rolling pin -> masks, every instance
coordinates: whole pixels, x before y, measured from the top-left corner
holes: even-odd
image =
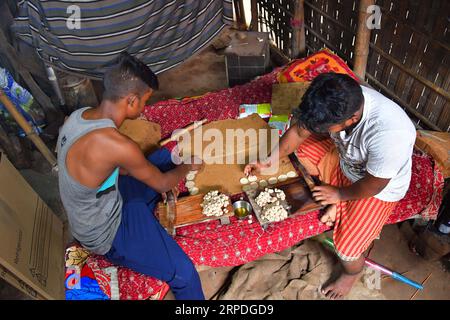
[[[195,121],[197,122],[192,123],[185,127],[175,134],[168,138],[161,140],[159,143],[160,146],[163,146],[172,141],[177,141],[179,137],[190,131],[194,130],[202,125],[207,122],[207,119],[206,118],[199,121]]]

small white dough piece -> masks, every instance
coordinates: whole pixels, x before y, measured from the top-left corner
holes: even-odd
[[[253,190],[258,188],[258,183],[256,182],[251,182],[250,185],[251,189],[253,189]]]
[[[248,177],[248,181],[250,182],[254,182],[257,181],[257,177],[253,175],[251,175]]]
[[[269,184],[276,184],[278,180],[276,177],[272,177],[268,179]]]
[[[244,185],[242,188],[243,191],[246,192],[252,189],[253,188],[249,185]]]
[[[186,177],[187,180],[194,180],[196,175],[195,174],[190,172],[190,173],[187,174]]]
[[[194,195],[198,194],[199,190],[197,187],[194,187],[189,190],[190,194],[190,195]]]
[[[188,189],[190,189],[194,187],[195,185],[196,184],[192,181],[187,181],[185,185]]]
[[[240,179],[240,183],[244,185],[249,183],[249,180],[246,178],[244,177]]]
[[[292,178],[297,176],[297,173],[294,171],[290,171],[286,174],[288,178]]]
[[[260,180],[259,183],[260,187],[264,187],[263,188],[267,186],[268,184],[266,180]]]
[[[287,180],[287,175],[282,174],[282,176],[281,174],[278,178],[278,181],[282,182]]]

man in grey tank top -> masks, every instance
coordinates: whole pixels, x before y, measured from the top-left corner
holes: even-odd
[[[201,164],[183,164],[176,166],[172,163],[169,151],[162,149],[152,154],[146,159],[137,144],[117,130],[126,119],[136,119],[142,112],[146,102],[158,87],[157,77],[144,63],[124,52],[119,58],[116,64],[107,70],[104,76],[104,90],[102,103],[94,108],[82,108],[72,113],[61,129],[57,145],[58,151],[59,187],[62,201],[67,212],[70,226],[74,238],[93,253],[105,255],[112,263],[127,267],[141,273],[166,281],[177,299],[205,299],[198,274],[191,260],[161,226],[153,214],[155,206],[160,199],[160,194],[172,190],[190,170],[200,170]]]

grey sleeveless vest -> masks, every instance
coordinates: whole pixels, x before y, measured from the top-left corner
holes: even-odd
[[[94,253],[101,255],[107,253],[110,249],[121,220],[122,200],[118,187],[118,174],[113,185],[105,191],[98,192],[99,188],[89,188],[82,185],[72,178],[68,172],[65,164],[67,152],[70,148],[78,139],[92,131],[98,129],[110,127],[116,127],[113,121],[109,119],[91,120],[86,120],[81,117],[82,113],[89,108],[82,108],[72,113],[63,126],[60,131],[57,144],[58,164],[59,189],[63,205],[67,213],[70,227],[73,235],[84,247]]]

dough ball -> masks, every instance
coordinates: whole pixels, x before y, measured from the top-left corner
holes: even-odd
[[[286,174],[288,178],[292,178],[297,176],[297,173],[294,171],[290,171]]]
[[[195,185],[196,184],[192,181],[187,181],[185,185],[186,187],[186,188],[190,189],[194,187]]]
[[[246,178],[244,177],[240,179],[240,183],[243,185],[245,185],[249,183],[249,180]]]
[[[194,173],[190,172],[186,175],[186,180],[194,180],[196,175]]]

